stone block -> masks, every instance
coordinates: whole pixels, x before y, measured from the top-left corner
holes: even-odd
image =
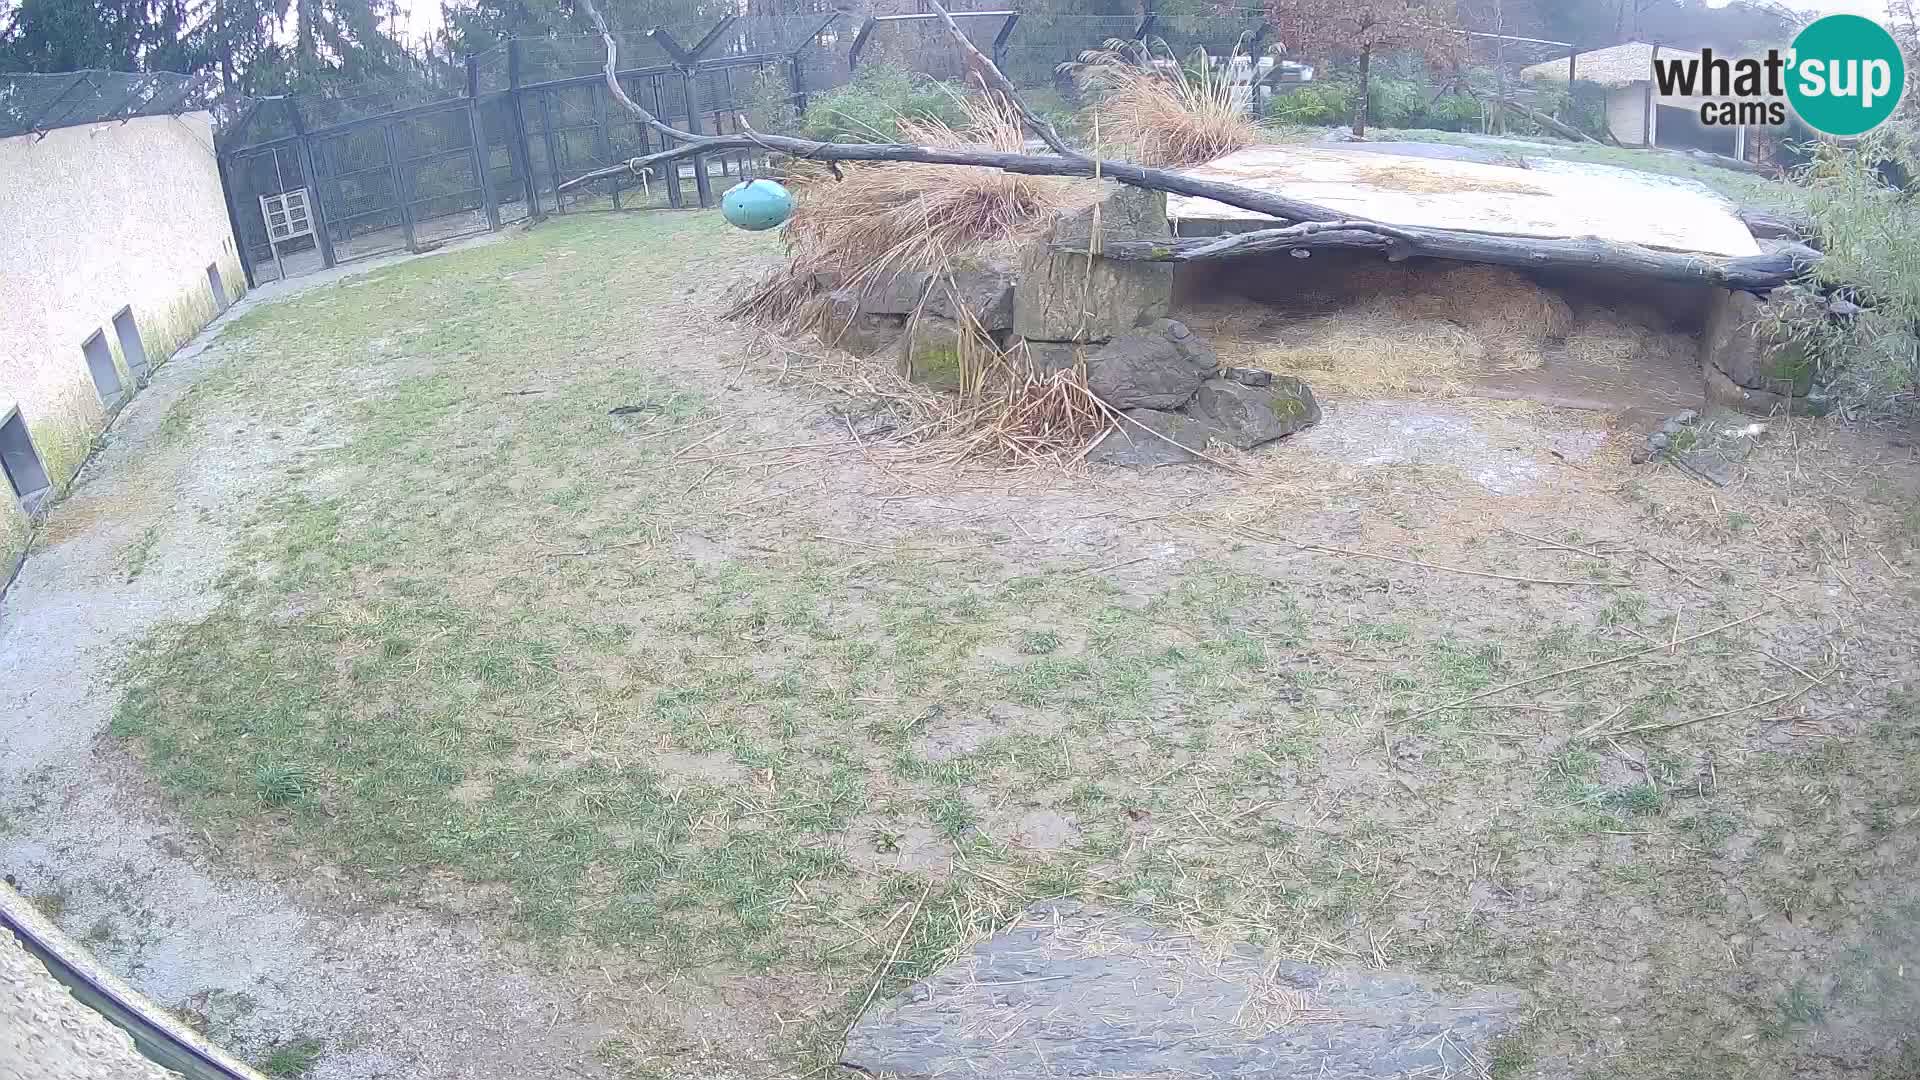
[[[905,316],[867,313],[861,309],[859,293],[851,289],[840,289],[830,294],[819,332],[822,341],[858,356],[866,357],[883,353],[896,347],[905,331]]]
[[[1014,297],[1013,328],[1024,338],[1047,341],[1096,342],[1116,338],[1141,324],[1164,316],[1171,300],[1174,267],[1170,264],[1113,261],[1087,255],[1055,250],[1056,242],[1084,248],[1094,229],[1094,207],[1062,217],[1023,251],[1019,278]],[[1099,204],[1099,233],[1103,241],[1170,239],[1164,194],[1124,186]]]
[[[861,310],[867,313],[906,316],[922,309],[923,300],[927,298],[932,275],[916,271],[895,271],[881,274],[858,287]]]
[[[984,259],[959,265],[947,272],[937,275],[927,298],[926,312],[957,321],[964,311],[989,332],[1011,330],[1014,324],[1014,296],[1020,267],[1010,260]]]
[[[963,388],[969,354],[983,358],[989,346],[960,323],[937,316],[924,314],[911,321],[900,341],[900,372],[916,383],[940,390],[957,391]]]
[[[1766,315],[1759,300],[1750,293],[1720,291],[1709,307],[1705,328],[1701,336],[1700,357],[1704,369],[1715,369],[1729,382],[1739,387],[1780,397],[1803,396],[1810,390],[1813,365],[1797,345],[1775,342],[1763,325]],[[1779,289],[1782,294],[1777,303],[1804,306],[1810,301],[1807,297]]]

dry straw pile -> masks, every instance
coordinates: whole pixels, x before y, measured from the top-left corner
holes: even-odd
[[[1265,260],[1257,274],[1234,284],[1243,295],[1201,305],[1186,319],[1197,331],[1213,339],[1224,360],[1305,376],[1317,389],[1361,392],[1418,391],[1456,379],[1492,371],[1534,368],[1543,364],[1543,351],[1564,341],[1573,325],[1573,314],[1563,299],[1514,270],[1446,262],[1388,263],[1369,256],[1332,257],[1322,254],[1308,260]]]
[[[1002,353],[977,326],[960,351],[966,385],[958,395],[930,390],[903,378],[892,364],[802,348],[793,338],[827,331],[827,293],[836,288],[861,288],[884,275],[902,271],[942,272],[968,256],[1016,251],[1057,213],[1096,199],[1098,189],[1078,180],[1010,174],[991,169],[899,163],[842,166],[842,178],[812,167],[792,177],[797,207],[782,236],[790,260],[744,293],[730,312],[786,339],[778,343],[784,370],[815,386],[888,411],[898,419],[888,439],[920,458],[942,461],[984,457],[1014,464],[1056,466],[1075,463],[1111,422],[1106,409],[1086,388],[1083,372],[1034,373],[1019,353]],[[904,141],[936,147],[1020,151],[1025,139],[1017,114],[994,94],[981,94],[960,99],[968,121],[958,129],[928,118],[901,119],[898,124]]]
[[[991,169],[902,162],[842,165],[840,178],[818,166],[797,166],[788,180],[795,193],[795,210],[781,236],[790,256],[788,264],[755,285],[730,313],[791,331],[805,328],[792,320],[829,285],[858,287],[893,271],[938,271],[956,257],[975,252],[1014,249],[1058,211],[1086,201],[1087,185],[1070,179],[1013,174]],[[968,120],[959,130],[933,118],[904,118],[897,122],[903,139],[923,146],[1019,152],[1025,144],[1018,115],[995,95],[978,95],[959,98]]]

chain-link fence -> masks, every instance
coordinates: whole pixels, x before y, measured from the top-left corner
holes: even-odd
[[[105,121],[126,120],[144,116],[169,115],[212,107],[218,87],[210,77],[165,73],[132,73],[86,70],[54,74],[0,74],[0,138],[29,134],[39,135],[58,128]]]
[[[614,100],[605,82],[605,45],[598,35],[511,40],[460,65],[433,63],[407,88],[334,97],[280,97],[216,103],[221,164],[246,265],[257,282],[392,251],[415,251],[518,220],[603,208],[712,205],[719,184],[754,170],[758,155],[730,151],[560,190],[573,177],[666,149],[663,139]],[[825,11],[807,15],[727,17],[706,25],[617,33],[617,81],[625,93],[670,126],[706,135],[735,132],[746,116],[761,130],[785,127],[805,111],[812,95],[848,84],[863,65],[892,64],[935,79],[961,78],[965,63],[936,15],[923,12],[865,16]],[[1153,39],[1186,64],[1246,55],[1262,96],[1286,81],[1268,53],[1268,28],[1257,13],[1141,17],[1021,13],[991,0],[975,0],[953,15],[969,40],[1030,94],[1056,91],[1069,107],[1077,98],[1066,65],[1111,42]],[[1493,130],[1522,105],[1549,115],[1566,113],[1568,102],[1544,98],[1517,70],[1566,51],[1558,43],[1464,34],[1458,91],[1479,112],[1474,125]],[[59,109],[95,114],[166,106],[184,87],[102,104],[104,86],[83,91],[73,76],[50,76],[47,83],[0,90],[0,121],[20,126]]]

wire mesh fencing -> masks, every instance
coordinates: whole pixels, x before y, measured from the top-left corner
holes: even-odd
[[[55,129],[99,122],[127,120],[145,116],[170,115],[211,108],[217,100],[218,83],[209,76],[86,70],[54,74],[0,74],[0,138],[29,134],[40,136]]]
[[[562,188],[578,176],[665,151],[670,141],[624,108],[607,89],[605,41],[590,35],[511,40],[456,64],[430,57],[406,87],[369,87],[350,95],[214,100],[222,167],[248,273],[269,279],[377,254],[420,249],[507,223],[588,210],[712,205],[726,185],[765,166],[763,152],[711,153]],[[965,61],[936,15],[919,12],[873,16],[823,10],[812,14],[729,16],[706,25],[615,32],[617,81],[623,92],[669,126],[703,135],[791,129],[818,95],[847,85],[868,65],[895,65],[922,77],[951,80],[966,76]],[[953,14],[964,35],[1048,112],[1080,104],[1071,70],[1084,54],[1119,41],[1150,40],[1172,64],[1245,64],[1250,85],[1249,108],[1259,108],[1302,67],[1273,57],[1268,29],[1257,13],[1126,16],[1022,13],[992,0],[975,0]],[[1524,109],[1555,118],[1582,108],[1576,95],[1546,93],[1520,75],[1521,67],[1568,55],[1560,43],[1465,33],[1452,89],[1476,112],[1460,123],[1493,131]],[[131,103],[100,103],[108,88],[68,76],[34,76],[35,82],[0,78],[0,123],[29,126],[60,110],[89,115],[163,106],[205,90],[156,80],[147,89],[119,84]]]

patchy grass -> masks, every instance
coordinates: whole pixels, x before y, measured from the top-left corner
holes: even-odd
[[[305,1036],[297,1036],[276,1044],[259,1063],[258,1068],[264,1075],[285,1080],[299,1080],[309,1075],[324,1051],[324,1045],[320,1040]]]
[[[393,267],[242,318],[229,362],[195,391],[195,422],[269,416],[307,442],[242,537],[213,613],[142,645],[112,729],[197,825],[260,872],[338,871],[371,898],[458,910],[539,945],[560,969],[590,952],[596,989],[750,987],[721,1030],[626,1022],[601,1057],[637,1075],[675,1070],[675,1049],[713,1038],[718,1065],[803,1071],[825,1063],[872,985],[893,991],[1044,896],[1080,895],[1211,937],[1248,939],[1321,961],[1384,963],[1527,989],[1537,1013],[1493,1058],[1500,1076],[1780,1076],[1813,1023],[1782,1026],[1795,987],[1836,1014],[1820,951],[1848,940],[1857,903],[1838,887],[1881,865],[1920,792],[1912,691],[1885,708],[1895,630],[1912,616],[1913,591],[1835,533],[1803,490],[1789,517],[1769,485],[1710,504],[1680,480],[1524,511],[1516,526],[1593,547],[1558,550],[1493,529],[1500,512],[1434,501],[1434,478],[1405,470],[1331,482],[1258,477],[1251,497],[1141,521],[1149,478],[1050,488],[1071,510],[1020,503],[1017,531],[985,516],[1007,484],[862,467],[844,435],[813,430],[799,396],[741,375],[743,339],[716,321],[717,289],[688,282],[752,276],[772,246],[694,215],[575,216],[510,242]],[[1435,563],[1629,587],[1533,586],[1255,542],[1259,534],[1339,535],[1387,545]],[[1039,542],[1093,519],[1112,524],[1123,550]],[[1824,681],[1776,709],[1715,715],[1802,683],[1787,664]],[[888,516],[880,490],[925,497],[940,505]],[[1644,541],[1680,574],[1600,537]],[[1868,714],[1907,734],[1868,741]],[[1809,947],[1806,920],[1834,929]]]

